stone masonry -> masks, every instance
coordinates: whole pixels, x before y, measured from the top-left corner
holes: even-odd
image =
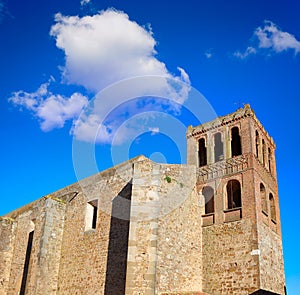
[[[190,126],[187,131],[187,165],[155,163],[143,156],[139,156],[46,196],[0,218],[0,295],[33,294],[136,295],[212,295],[285,294],[285,286],[275,154],[275,144],[256,117],[249,104],[233,113],[196,127]]]

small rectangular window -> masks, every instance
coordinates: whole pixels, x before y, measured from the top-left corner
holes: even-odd
[[[85,230],[96,229],[97,220],[98,204],[98,200],[95,200],[88,202],[86,206],[86,210],[85,225]]]

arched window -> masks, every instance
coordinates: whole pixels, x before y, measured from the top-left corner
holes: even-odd
[[[259,145],[260,147],[259,136],[258,131],[256,131],[256,138],[255,142],[256,146],[256,157],[259,158]]]
[[[272,155],[271,150],[272,149],[268,148],[268,169],[271,173],[272,172],[271,169],[271,165]]]
[[[202,189],[202,193],[205,199],[205,214],[215,213],[214,212],[214,190],[210,186],[206,186]]]
[[[237,180],[229,180],[227,184],[227,205],[228,209],[238,208],[242,206],[241,201],[241,189],[240,182]]]
[[[207,165],[207,151],[205,143],[205,139],[203,138],[201,138],[198,143],[199,145],[198,158],[199,156],[199,167],[201,167]]]
[[[271,221],[272,220],[276,222],[276,211],[275,200],[271,192],[269,195],[270,211],[271,217]]]
[[[266,213],[268,212],[267,207],[267,202],[266,191],[264,186],[261,182],[260,184],[260,198],[262,210]]]
[[[215,162],[222,160],[223,160],[224,157],[223,152],[223,143],[221,139],[221,133],[216,133],[214,136],[214,150]]]
[[[237,127],[233,127],[231,130],[231,153],[232,157],[237,156],[242,154],[241,141],[239,133],[239,128]]]
[[[262,140],[262,160],[264,167],[265,165],[265,142],[263,138]]]

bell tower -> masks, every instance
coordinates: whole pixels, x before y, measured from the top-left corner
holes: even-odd
[[[255,115],[249,104],[233,113],[196,127],[189,126],[187,133],[187,163],[197,166],[197,191],[199,195],[199,201],[203,203],[202,226],[202,251],[203,291],[211,295],[230,294],[244,295],[242,294],[285,294],[285,281],[283,261],[278,192],[275,158],[275,144]]]

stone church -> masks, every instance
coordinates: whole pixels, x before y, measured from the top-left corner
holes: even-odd
[[[211,295],[286,294],[275,157],[275,144],[248,104],[233,113],[196,127],[190,126],[187,131],[187,165],[154,163],[142,155],[64,188],[12,212],[0,218],[0,294],[35,294],[132,295]]]

